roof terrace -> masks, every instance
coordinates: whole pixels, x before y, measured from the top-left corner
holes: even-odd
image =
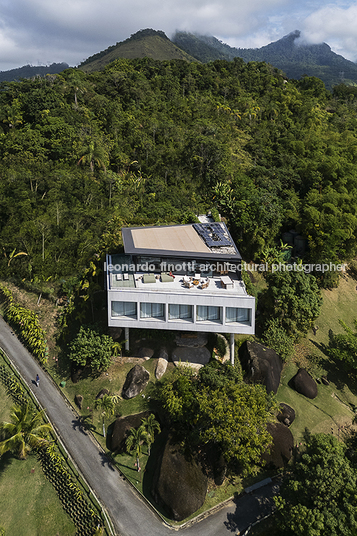
[[[225,275],[219,275],[207,277],[198,273],[192,276],[184,275],[171,275],[167,273],[156,274],[154,273],[110,273],[109,281],[110,289],[113,290],[128,289],[155,292],[161,292],[197,294],[217,294],[222,295],[233,294],[237,296],[247,296],[244,282],[238,279],[237,274]]]

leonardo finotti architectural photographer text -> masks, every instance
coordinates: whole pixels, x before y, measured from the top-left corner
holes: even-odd
[[[306,263],[281,263],[272,264],[264,263],[260,264],[243,262],[238,265],[227,262],[207,263],[201,264],[195,261],[184,262],[180,263],[161,262],[159,266],[148,262],[136,264],[108,264],[108,271],[118,273],[130,272],[134,273],[145,272],[153,272],[157,271],[178,273],[187,272],[227,272],[234,273],[242,271],[259,272],[266,272],[270,271],[273,273],[281,271],[289,271],[310,273],[313,272],[319,272],[323,273],[331,271],[343,272],[347,269],[347,264],[325,263],[314,263],[310,264]]]

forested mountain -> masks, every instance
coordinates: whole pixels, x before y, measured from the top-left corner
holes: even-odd
[[[66,63],[54,63],[48,66],[34,66],[28,65],[6,71],[0,71],[0,82],[9,81],[7,82],[19,80],[23,78],[31,78],[39,76],[44,76],[48,74],[57,74],[68,68],[70,66]]]
[[[0,95],[0,268],[3,276],[56,280],[77,273],[102,247],[118,249],[120,226],[188,222],[194,213],[201,213],[215,206],[225,216],[233,236],[246,260],[261,260],[269,247],[279,244],[283,231],[294,228],[308,240],[309,252],[304,259],[319,262],[350,258],[357,253],[357,89],[340,86],[329,94],[320,80],[306,76],[301,81],[287,81],[278,70],[262,62],[246,63],[241,59],[203,64],[181,60],[161,61],[146,59],[117,60],[100,72],[87,74],[77,68],[49,77],[2,84]]]
[[[132,59],[147,57],[158,60],[163,60],[180,59],[190,61],[198,61],[171,42],[164,32],[150,29],[145,29],[137,32],[124,41],[110,47],[90,57],[80,64],[79,68],[86,72],[91,72],[100,70],[113,61],[120,58]]]
[[[212,36],[195,35],[184,32],[177,32],[173,38],[175,44],[200,61],[205,62],[220,59],[231,60],[235,57],[240,57],[247,61],[264,61],[282,70],[290,78],[299,79],[304,75],[320,77],[328,89],[341,82],[357,84],[357,64],[352,62],[333,52],[328,44],[310,45],[300,44],[300,31],[295,31],[275,42],[257,49],[246,49],[230,47]]]

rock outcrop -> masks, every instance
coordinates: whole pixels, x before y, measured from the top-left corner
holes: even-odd
[[[280,410],[277,416],[278,421],[286,425],[286,426],[290,426],[294,420],[295,418],[295,410],[290,406],[284,403],[280,403]]]
[[[201,467],[192,459],[187,459],[184,455],[169,437],[166,443],[162,456],[157,465],[153,482],[152,494],[156,502],[164,507],[170,518],[180,521],[188,517],[200,508],[204,502],[207,490],[207,477],[202,471]]]
[[[114,424],[111,437],[110,446],[111,450],[115,452],[120,452],[125,451],[126,446],[125,445],[126,439],[131,428],[138,428],[142,423],[142,419],[146,419],[150,415],[151,411],[147,411],[137,414],[135,414],[124,417],[117,418]]]
[[[317,384],[310,374],[304,369],[300,368],[295,376],[290,380],[289,385],[295,390],[299,393],[307,397],[307,398],[314,399],[318,394],[318,389]]]
[[[191,367],[196,370],[197,370],[209,362],[211,355],[209,351],[206,347],[177,347],[172,352],[172,360],[176,366],[180,364]]]
[[[272,435],[273,443],[271,450],[263,454],[262,459],[267,463],[268,467],[279,468],[283,468],[291,458],[293,452],[294,442],[293,436],[289,428],[280,422],[278,423],[268,423],[267,428],[268,432]]]
[[[279,355],[273,350],[256,342],[246,341],[240,349],[240,357],[243,369],[246,373],[245,379],[249,382],[258,383],[265,385],[268,393],[272,392],[276,394],[279,386],[282,367],[282,361]]]
[[[74,398],[75,404],[77,405],[79,409],[82,409],[83,400],[83,396],[79,394],[76,394]]]
[[[135,397],[143,391],[147,385],[150,375],[148,371],[144,367],[140,365],[136,365],[128,372],[123,388],[123,398],[128,399]]]
[[[154,350],[150,348],[145,347],[141,347],[138,351],[137,356],[142,359],[144,360],[148,360],[153,357],[154,353]]]
[[[104,395],[109,395],[110,393],[108,389],[105,388],[103,389],[97,394],[96,399],[96,400],[101,399],[102,399]]]
[[[155,375],[156,379],[161,379],[161,378],[165,373],[167,369],[168,363],[168,353],[166,347],[161,347],[160,349],[158,362],[157,363],[155,371]]]

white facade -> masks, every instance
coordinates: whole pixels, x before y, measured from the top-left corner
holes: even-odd
[[[190,288],[184,287],[184,276],[176,276],[173,282],[162,282],[159,278],[153,283],[142,283],[143,274],[133,274],[132,279],[135,287],[115,287],[115,280],[116,274],[108,273],[107,283],[108,295],[108,325],[120,327],[190,331],[197,331],[245,334],[254,334],[255,318],[255,298],[247,294],[243,282],[238,280],[232,280],[232,288],[223,288],[221,277],[211,277],[207,288],[199,288],[194,285]]]
[[[255,322],[255,298],[247,294],[244,284],[240,276],[241,257],[224,223],[209,223],[177,226],[129,228],[123,229],[124,253],[106,257],[106,281],[108,301],[108,325],[112,327],[133,328],[230,333],[232,338],[234,334],[254,334]]]

